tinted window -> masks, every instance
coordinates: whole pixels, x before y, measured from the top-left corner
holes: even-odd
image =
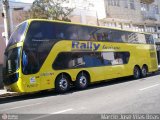
[[[103,52],[102,54],[105,66],[106,65],[118,65],[127,64],[129,60],[130,55],[129,52]]]
[[[19,47],[17,48],[15,48],[10,50],[5,53],[4,67],[3,65],[4,69],[5,67],[5,72],[6,74],[10,74],[16,72],[16,71],[19,67],[19,63],[21,48]]]
[[[145,36],[146,35],[138,33],[123,31],[118,30],[104,29],[99,29],[98,31],[97,29],[96,35],[98,40],[104,41],[115,42],[120,42],[135,43],[146,43]]]
[[[130,32],[118,30],[103,28],[99,28],[87,26],[83,26],[68,24],[61,23],[47,22],[39,21],[35,21],[31,23],[31,27],[29,28],[31,32],[29,34],[28,32],[27,39],[29,41],[39,41],[50,40],[54,41],[59,40],[95,40],[113,42],[118,42],[137,43],[149,43],[149,44],[153,43],[153,37],[152,39],[151,35],[147,35],[139,33],[134,32]]]
[[[26,56],[24,57],[23,58],[23,62],[27,64],[24,64],[23,67],[23,73],[26,74],[33,74],[39,71],[44,62],[53,46],[56,42],[56,41],[64,39],[71,39],[75,40],[78,39],[76,28],[76,26],[75,25],[71,25],[58,23],[48,22],[39,21],[35,21],[31,23],[28,30],[24,44],[23,51],[23,56]]]
[[[24,23],[18,26],[12,34],[9,41],[8,46],[12,45],[23,40],[25,38],[23,36],[27,27],[28,23],[27,25],[27,22]]]
[[[112,41],[111,34],[111,30],[107,29],[98,29],[95,33],[95,35],[97,39],[97,40],[102,41]]]
[[[95,34],[98,29],[99,28],[85,26],[78,26],[77,30],[78,28],[78,34],[79,40],[97,40],[96,35]]]
[[[153,39],[152,35],[146,35],[141,33],[131,32],[116,30],[104,28],[98,28],[94,30],[94,34],[93,35],[96,41],[97,40],[102,41],[115,42],[119,42],[134,43],[141,43],[145,44],[146,43],[150,44],[153,43]]]
[[[54,34],[51,33],[54,32],[54,29],[50,29],[54,27],[48,23],[42,22],[44,24],[41,24],[41,22],[32,22],[27,33],[25,41],[24,40],[23,55],[22,53],[23,59],[22,61],[23,65],[23,73],[26,74],[33,74],[39,71],[40,68],[44,62],[50,51],[53,45],[56,41]]]
[[[154,44],[154,39],[152,35],[146,34],[145,37],[147,44]]]
[[[56,69],[65,69],[74,68],[91,67],[107,66],[116,65],[127,64],[129,60],[129,56],[130,56],[129,52],[97,52],[77,52],[73,53],[69,52],[70,53],[66,52],[67,53],[63,52],[65,53],[60,53],[57,57],[54,63],[53,64],[53,68]]]
[[[72,40],[78,39],[77,30],[76,25],[72,25],[60,23],[47,22],[39,21],[35,21],[33,22],[32,22],[29,29],[29,33],[27,35],[27,40],[30,41],[46,40],[50,39],[48,40],[52,40],[69,39],[74,39]]]

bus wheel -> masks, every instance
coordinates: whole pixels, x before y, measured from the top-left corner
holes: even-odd
[[[133,75],[134,79],[139,79],[141,74],[139,67],[135,66],[134,68]]]
[[[148,72],[147,66],[143,66],[141,71],[141,75],[142,77],[146,77]]]
[[[89,83],[88,75],[86,73],[82,72],[77,75],[77,80],[76,78],[75,84],[76,88],[80,89],[84,89],[87,88],[87,87]]]
[[[69,78],[65,75],[63,74],[59,76],[56,78],[55,88],[57,92],[62,93],[63,93],[69,90],[70,86],[69,82]]]

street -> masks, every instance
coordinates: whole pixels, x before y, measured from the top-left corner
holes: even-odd
[[[12,97],[0,100],[0,114],[28,114],[28,118],[24,118],[27,119],[39,120],[51,118],[50,117],[55,114],[130,114],[128,113],[137,114],[160,114],[160,73],[153,74],[155,75],[150,75],[146,78],[135,80],[129,77],[125,78],[114,79],[114,80],[107,82],[98,83],[91,85],[88,89],[80,91],[73,89],[67,93],[63,94],[58,94],[52,91],[48,92],[43,92],[29,95],[25,95],[11,98]],[[33,114],[30,117],[29,114]],[[57,119],[60,117],[58,115]],[[100,115],[99,118],[100,120]]]

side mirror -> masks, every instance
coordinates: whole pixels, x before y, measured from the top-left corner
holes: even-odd
[[[28,64],[28,57],[25,52],[24,50],[22,56],[22,60],[23,66],[22,64],[23,68],[24,70]]]

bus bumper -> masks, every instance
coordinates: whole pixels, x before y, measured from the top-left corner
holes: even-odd
[[[6,86],[4,86],[5,89],[10,92],[17,92],[21,93],[25,91],[23,87],[21,78],[18,78],[20,79],[16,82],[10,85]]]

